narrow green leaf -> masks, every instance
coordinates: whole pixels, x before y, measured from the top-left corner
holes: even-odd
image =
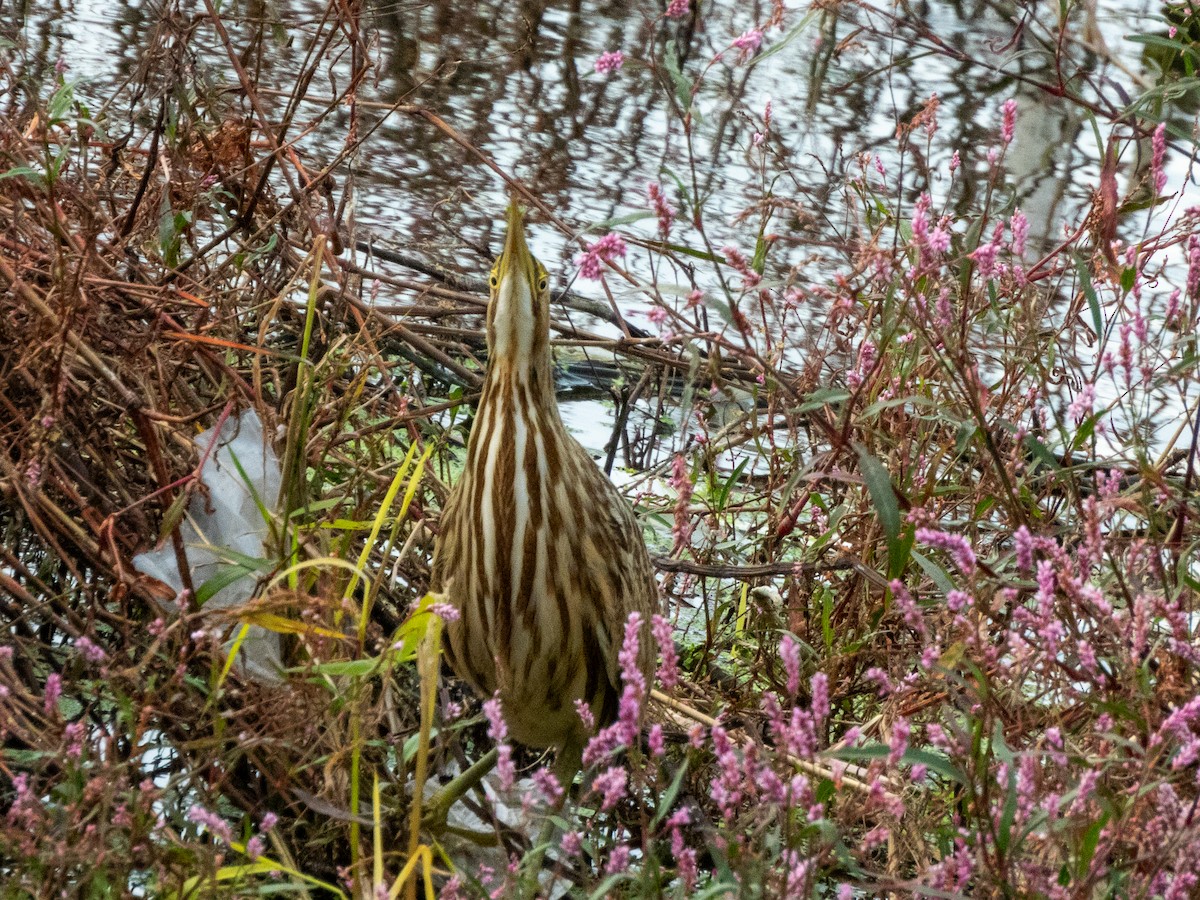
[[[1076,255],[1076,269],[1080,282],[1080,286],[1087,300],[1092,316],[1094,331],[1098,337],[1103,335],[1104,331],[1103,319],[1097,294],[1094,288],[1087,265],[1081,256]]]
[[[686,758],[679,767],[666,791],[662,794],[658,801],[656,812],[651,824],[651,830],[656,829],[673,807],[675,800],[682,785],[684,777],[688,767]]]
[[[213,576],[196,589],[196,601],[201,607],[216,594],[226,587],[251,574],[255,571],[255,567],[249,567],[238,564],[233,564],[222,568]]]
[[[862,445],[855,445],[859,460],[859,466],[889,546],[889,570],[895,572],[895,567],[903,553],[900,538],[901,519],[898,499],[886,467]]]

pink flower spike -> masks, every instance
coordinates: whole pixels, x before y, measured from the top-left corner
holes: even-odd
[[[666,9],[666,17],[672,19],[680,19],[688,13],[690,6],[690,0],[671,0]]]
[[[653,206],[658,219],[660,233],[665,237],[670,230],[676,211],[668,201],[661,185],[655,182],[650,182],[647,186],[647,192]]]
[[[601,796],[601,811],[609,811],[625,796],[627,783],[627,772],[622,766],[613,766],[596,776],[592,786],[593,792]]]
[[[678,662],[671,624],[662,615],[656,614],[651,619],[652,633],[658,646],[661,659],[657,674],[658,679],[667,690],[673,689],[678,683]]]
[[[1021,210],[1017,209],[1011,218],[1010,225],[1012,234],[1011,245],[1012,254],[1019,257],[1024,255],[1029,226],[1028,220]]]
[[[451,604],[443,602],[433,603],[429,608],[429,611],[438,616],[448,623],[457,621],[460,617],[460,611]]]
[[[763,41],[763,32],[757,28],[751,28],[733,40],[732,45],[740,51],[739,56],[739,61],[745,61],[754,55],[761,46]]]
[[[974,573],[976,566],[976,556],[968,541],[960,535],[956,535],[928,528],[918,528],[915,534],[916,540],[927,545],[950,553],[956,564],[963,574],[969,575]]]
[[[488,736],[494,741],[503,741],[507,739],[507,728],[502,711],[501,703],[498,693],[483,703],[483,711],[489,723]]]
[[[54,672],[47,677],[46,682],[43,703],[45,711],[47,715],[55,715],[58,707],[58,701],[62,693],[62,679],[60,673]]]
[[[1161,194],[1166,184],[1166,175],[1163,169],[1163,164],[1165,157],[1166,144],[1165,139],[1165,123],[1160,123],[1156,128],[1153,134],[1152,147],[1152,158],[1151,165],[1152,177],[1156,194]]]
[[[624,60],[624,54],[619,50],[602,53],[596,60],[594,64],[594,69],[597,74],[609,74],[617,71],[623,66]]]
[[[1003,142],[1006,146],[1012,142],[1015,132],[1015,120],[1017,108],[1016,100],[1010,98],[1003,103],[1002,108],[1002,116],[1001,137]]]
[[[627,249],[624,240],[617,233],[609,233],[593,244],[579,257],[578,262],[581,276],[590,280],[599,280],[602,276],[602,263],[611,261],[619,257],[624,258]]]
[[[783,663],[787,677],[787,688],[790,696],[795,697],[799,690],[801,661],[799,644],[790,633],[785,633],[780,643],[779,650],[780,657]]]

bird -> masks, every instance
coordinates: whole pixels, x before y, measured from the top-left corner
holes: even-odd
[[[465,466],[444,504],[431,567],[430,591],[457,609],[459,617],[447,623],[443,648],[450,667],[483,698],[498,696],[509,737],[531,748],[557,750],[555,771],[566,790],[578,771],[583,749],[593,732],[616,719],[622,691],[619,655],[629,614],[638,612],[642,625],[637,663],[648,687],[652,682],[656,654],[649,625],[659,608],[657,585],[644,538],[631,506],[563,423],[556,399],[550,339],[550,274],[528,249],[523,213],[514,198],[508,206],[504,246],[490,273],[486,328],[487,356],[481,396],[468,439]],[[581,716],[577,703],[585,704],[591,716]]]

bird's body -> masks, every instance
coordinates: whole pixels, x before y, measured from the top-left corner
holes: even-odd
[[[492,273],[487,333],[489,353],[483,391],[469,441],[465,468],[445,506],[433,562],[431,589],[460,610],[460,618],[447,624],[445,650],[452,668],[484,697],[499,693],[510,737],[531,747],[581,748],[589,733],[574,703],[583,699],[599,727],[615,718],[621,691],[619,656],[626,620],[636,610],[646,625],[658,606],[656,585],[641,531],[627,502],[563,425],[555,397],[549,342],[549,295],[547,273],[526,247],[521,216],[514,203],[510,208],[505,248]],[[655,653],[647,626],[640,637],[639,664],[649,684]]]

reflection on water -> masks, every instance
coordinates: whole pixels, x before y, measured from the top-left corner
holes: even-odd
[[[1018,139],[1008,161],[1020,200],[1034,228],[1050,235],[1087,200],[1098,173],[1096,145],[1080,109],[1043,89],[1061,77],[1045,47],[1055,10],[986,3],[937,2],[917,5],[893,22],[887,10],[840,8],[817,13],[784,49],[754,66],[717,66],[696,105],[703,118],[692,133],[698,180],[728,220],[758,193],[758,174],[746,151],[760,122],[726,113],[732,96],[756,111],[772,100],[776,143],[790,158],[811,160],[780,187],[811,210],[818,234],[840,215],[823,207],[831,178],[852,169],[860,152],[874,151],[890,162],[897,122],[909,119],[934,92],[939,96],[939,134],[931,147],[909,146],[919,161],[910,183],[947,182],[949,153],[958,148],[966,165],[956,180],[957,202],[969,206],[985,188],[988,169],[982,150],[994,142],[1000,101],[1015,96],[1020,106]],[[654,87],[669,74],[648,64],[669,40],[685,47],[684,67],[701,65],[770,12],[767,3],[701,4],[699,15],[665,21],[656,5],[604,2],[378,3],[358,40],[372,62],[359,101],[420,103],[436,111],[581,228],[646,207],[645,184],[670,172],[686,178],[685,134],[668,126],[667,93]],[[410,246],[432,246],[466,266],[494,240],[493,217],[504,201],[502,185],[470,155],[421,123],[392,114],[352,160],[358,223]],[[42,81],[60,58],[88,83],[81,93],[105,100],[139,66],[153,30],[162,27],[150,4],[79,0],[60,4],[26,3],[11,35],[21,44],[20,62],[33,84]],[[288,90],[325,13],[319,3],[244,4],[224,14],[245,24],[230,34],[246,68],[265,72],[264,82]],[[1136,46],[1124,41],[1125,34],[1153,28],[1150,2],[1111,3],[1098,20],[1099,33],[1131,71],[1141,69]],[[306,140],[315,164],[343,149],[346,107]],[[1128,84],[1129,77],[1098,57],[1071,63],[1067,76],[1104,90],[1106,77]],[[192,45],[196,64],[236,96],[236,79],[218,49]],[[346,83],[312,84],[297,117],[316,113],[322,100],[345,89]],[[606,77],[592,71],[597,55],[616,48],[626,55],[624,68]],[[544,234],[542,253],[566,246],[562,236]],[[341,47],[338,71],[347,79],[355,63]],[[953,54],[931,55],[932,36]],[[177,13],[176,29],[189,27],[191,15]],[[798,11],[785,20],[785,32],[801,20]],[[784,33],[771,32],[764,46],[784,40]]]
[[[962,213],[980,205],[996,177],[986,155],[996,145],[1000,103],[1011,97],[1018,101],[1017,136],[1006,157],[1011,199],[1030,219],[1033,253],[1086,209],[1099,176],[1100,151],[1084,107],[1054,94],[1066,82],[1104,119],[1139,89],[1145,62],[1126,34],[1154,30],[1156,6],[1144,0],[1111,2],[1072,46],[1095,50],[1061,57],[1053,6],[943,0],[902,7],[842,6],[789,12],[763,44],[769,55],[752,65],[734,63],[736,50],[710,68],[710,61],[739,34],[770,17],[770,3],[701,3],[681,19],[665,19],[659,5],[621,2],[378,2],[353,34],[347,22],[331,28],[323,3],[289,0],[277,3],[248,2],[222,12],[241,65],[267,88],[260,98],[275,121],[291,115],[305,133],[297,145],[313,172],[346,154],[334,175],[343,224],[360,236],[369,233],[473,275],[484,272],[498,243],[497,213],[505,202],[504,185],[477,158],[421,120],[386,110],[391,103],[419,103],[436,112],[581,230],[647,208],[646,183],[682,180],[706,198],[710,244],[746,247],[747,233],[734,219],[764,195],[763,155],[753,144],[769,99],[773,118],[765,143],[783,171],[769,186],[783,205],[772,226],[782,234],[770,258],[780,271],[804,264],[814,245],[836,246],[845,229],[844,199],[830,187],[859,170],[907,186],[906,207],[922,189],[934,194],[936,208]],[[179,6],[160,16],[153,4],[79,0],[61,3],[26,3],[6,34],[18,44],[16,59],[31,89],[46,82],[60,59],[85,83],[79,90],[121,132],[134,120],[141,140],[152,103],[118,90],[144,64],[156,31],[170,30],[182,48],[174,65],[206,76],[212,93],[192,100],[216,119],[246,112],[237,78],[205,17]],[[666,45],[677,45],[686,77],[707,73],[695,100],[691,134],[681,128],[672,75],[661,65]],[[572,273],[574,244],[535,217],[531,244],[565,286]],[[896,154],[898,123],[907,122],[937,94],[937,130],[932,140],[914,128],[903,164]],[[360,148],[348,152],[349,101],[324,116],[330,98],[345,95],[356,72],[363,76],[355,95],[360,133],[373,129]],[[325,54],[327,64],[293,109],[288,98],[309,53]],[[616,73],[596,74],[594,64],[600,53],[620,49],[627,61]],[[626,288],[615,296],[635,318],[645,306]],[[621,226],[629,233],[653,237],[653,217]],[[1130,177],[1137,160],[1122,160],[1122,177]],[[685,243],[695,238],[682,224],[675,239]],[[952,176],[950,159],[957,150],[963,165]],[[581,279],[575,290],[597,290]]]

